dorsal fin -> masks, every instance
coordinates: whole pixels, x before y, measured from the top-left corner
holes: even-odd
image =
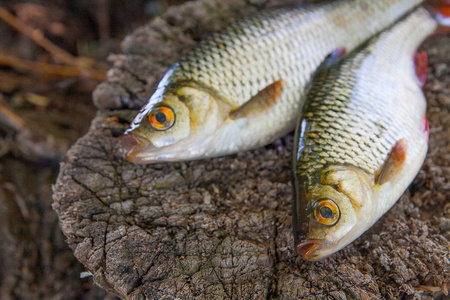
[[[322,63],[320,67],[320,69],[325,68],[327,68],[341,59],[346,53],[347,52],[345,47],[340,47],[335,49],[330,53],[328,54]]]

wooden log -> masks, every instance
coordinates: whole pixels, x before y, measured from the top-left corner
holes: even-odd
[[[97,284],[127,299],[429,299],[443,295],[450,277],[449,251],[450,227],[450,207],[448,201],[448,160],[450,79],[448,75],[450,46],[450,36],[432,37],[423,47],[429,54],[429,79],[426,90],[431,131],[430,150],[423,168],[410,188],[392,209],[355,242],[328,258],[317,262],[305,262],[295,254],[293,247],[291,207],[292,196],[290,171],[293,143],[291,134],[266,147],[226,157],[189,162],[137,165],[126,162],[119,138],[137,112],[129,109],[140,107],[151,94],[166,69],[183,53],[210,32],[219,30],[236,17],[257,11],[262,6],[273,5],[276,1],[202,0],[169,9],[167,14],[136,30],[122,42],[123,54],[110,56],[114,66],[108,73],[108,81],[100,85],[94,94],[94,102],[101,108],[88,133],[69,150],[54,189],[54,208],[59,216],[61,226],[76,257],[92,273]],[[432,286],[431,292],[423,291]]]

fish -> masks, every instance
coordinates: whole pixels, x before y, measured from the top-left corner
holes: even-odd
[[[319,70],[315,76],[295,133],[295,149],[293,155],[293,184],[294,188],[293,217],[295,251],[306,261],[315,261],[333,254],[352,242],[367,230],[394,205],[420,170],[427,153],[429,130],[426,114],[426,99],[422,89],[426,81],[427,59],[424,51],[417,54],[416,50],[426,37],[433,33],[437,26],[435,19],[423,8],[419,8],[333,66]]]
[[[292,8],[268,10],[233,24],[203,42],[176,62],[163,77],[148,102],[137,115],[122,138],[123,145],[126,150],[125,158],[130,162],[143,164],[167,161],[183,161],[222,156],[264,146],[294,130],[298,117],[298,112],[304,104],[305,90],[318,66],[325,60],[330,64],[394,22],[403,15],[421,3],[421,0],[342,0],[329,3]]]

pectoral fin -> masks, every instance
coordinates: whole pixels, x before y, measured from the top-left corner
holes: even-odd
[[[391,180],[394,175],[400,171],[405,160],[407,147],[406,141],[407,140],[403,139],[398,141],[393,147],[386,160],[375,179],[375,184],[381,185]]]
[[[230,112],[230,119],[235,120],[242,118],[250,118],[261,114],[273,107],[278,100],[280,96],[284,86],[284,80],[278,80],[262,90],[248,101],[241,106],[237,110]]]

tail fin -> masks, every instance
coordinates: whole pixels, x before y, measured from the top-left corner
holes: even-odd
[[[439,25],[435,33],[436,34],[441,34],[450,32],[450,0],[427,0],[424,4],[433,16]]]

